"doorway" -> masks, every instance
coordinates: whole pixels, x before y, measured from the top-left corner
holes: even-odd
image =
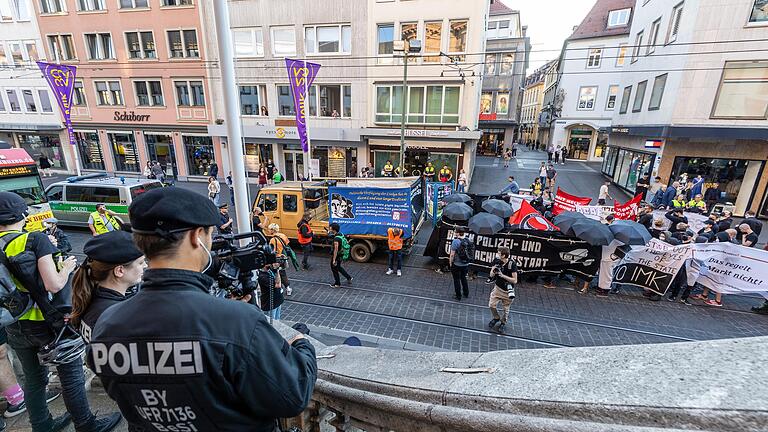
[[[300,151],[295,151],[287,150],[284,152],[285,158],[285,172],[286,180],[291,181],[300,180],[304,173],[304,154]]]
[[[567,154],[569,159],[587,160],[589,156],[589,152],[592,141],[594,130],[590,128],[575,128],[570,130],[568,144],[568,152]]]
[[[170,134],[151,134],[145,132],[144,136],[147,146],[148,156],[150,161],[157,161],[160,165],[166,177],[176,178],[178,174],[177,165],[172,137]]]

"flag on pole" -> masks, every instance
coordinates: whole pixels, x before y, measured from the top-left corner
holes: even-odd
[[[71,120],[71,109],[76,73],[76,66],[56,64],[38,61],[37,63],[50,87],[61,110],[67,130],[70,142],[73,146],[77,144],[73,131]]]
[[[614,215],[615,219],[620,220],[636,220],[638,212],[639,204],[642,199],[642,194],[639,194],[625,204],[618,203],[620,202],[615,202],[614,207]]]
[[[296,119],[297,131],[300,138],[302,150],[305,152],[309,151],[307,135],[306,119],[308,115],[308,103],[305,99],[309,89],[318,73],[321,66],[318,64],[287,58],[285,60],[293,96],[296,115]]]

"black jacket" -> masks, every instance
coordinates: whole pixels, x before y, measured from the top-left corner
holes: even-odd
[[[68,239],[68,237],[61,229],[58,228],[51,234],[50,230],[45,230],[46,235],[52,235],[56,238],[57,242],[57,246],[56,247],[62,255],[67,255],[73,249]]]
[[[264,314],[252,305],[238,301],[212,297],[207,293],[213,279],[196,272],[167,269],[150,269],[145,272],[142,290],[133,297],[106,310],[96,324],[86,360],[101,379],[108,394],[116,402],[132,430],[262,431],[276,431],[276,418],[296,416],[304,410],[310,401],[317,375],[315,352],[308,340],[302,339],[290,345],[267,322]]]
[[[670,211],[665,214],[666,218],[672,222],[672,224],[669,230],[670,231],[674,233],[677,229],[677,224],[682,222],[687,224],[689,222],[688,221],[687,217],[683,216],[681,217],[674,214],[674,211]]]
[[[759,219],[752,217],[748,217],[743,220],[743,224],[744,223],[748,224],[751,228],[758,236],[759,237],[761,233],[763,227],[763,223]]]
[[[729,218],[724,219],[717,222],[718,229],[718,233],[726,230],[727,229],[731,228],[732,222],[733,224],[733,219],[729,217]]]
[[[90,305],[80,318],[80,328],[81,334],[86,342],[89,342],[96,323],[99,318],[107,308],[124,300],[128,297],[111,289],[99,287],[94,294]]]

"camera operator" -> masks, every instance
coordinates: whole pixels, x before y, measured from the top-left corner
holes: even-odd
[[[246,295],[241,301],[212,297],[208,293],[215,280],[201,273],[212,266],[211,248],[213,228],[219,220],[218,210],[205,196],[180,188],[162,188],[146,192],[133,201],[129,210],[135,244],[149,260],[149,267],[145,272],[141,291],[130,299],[112,306],[103,313],[94,329],[87,362],[101,379],[107,392],[117,403],[132,429],[149,431],[192,430],[200,431],[239,430],[272,432],[277,430],[277,418],[295,416],[302,412],[310,401],[317,375],[314,347],[301,334],[286,342],[268,323],[264,314],[246,301],[252,296]]]
[[[72,312],[70,316],[71,323],[80,329],[83,339],[88,343],[98,318],[107,308],[128,298],[126,294],[130,288],[140,283],[146,264],[143,253],[137,249],[129,233],[122,231],[112,231],[89,240],[85,245],[83,250],[86,256],[85,262],[74,274],[72,286]]]
[[[499,262],[491,269],[491,276],[495,285],[490,295],[489,306],[492,315],[492,319],[488,324],[489,328],[494,329],[501,333],[503,333],[508,317],[512,301],[515,297],[515,285],[518,279],[518,270],[515,262],[510,259],[510,250],[505,247],[499,247],[496,258]],[[500,301],[504,311],[503,315],[499,315],[497,307]]]
[[[36,304],[16,322],[6,327],[9,344],[14,350],[21,363],[25,377],[23,387],[30,422],[33,432],[60,431],[73,421],[77,432],[105,432],[111,430],[122,420],[118,412],[98,420],[91,411],[86,397],[82,364],[80,360],[83,347],[82,339],[63,339],[59,345],[56,335],[64,326],[63,314],[51,304],[49,294],[58,293],[67,283],[70,275],[76,266],[75,257],[70,257],[62,261],[58,270],[52,255],[58,252],[46,235],[40,232],[22,233],[28,213],[26,201],[14,192],[0,192],[0,241],[5,256],[3,260],[13,274],[19,291],[27,292]],[[55,347],[45,352],[52,354],[61,383],[67,413],[54,419],[46,405],[47,372],[38,355],[43,347]]]

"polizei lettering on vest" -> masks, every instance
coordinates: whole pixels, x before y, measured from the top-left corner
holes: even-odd
[[[146,115],[137,114],[133,111],[128,112],[124,111],[122,112],[118,111],[114,111],[114,121],[133,122],[144,122],[149,121],[150,115]]]
[[[199,341],[178,341],[169,342],[113,343],[114,344],[95,343],[91,344],[92,358],[96,373],[104,373],[118,375],[194,375],[203,373],[203,360]]]

